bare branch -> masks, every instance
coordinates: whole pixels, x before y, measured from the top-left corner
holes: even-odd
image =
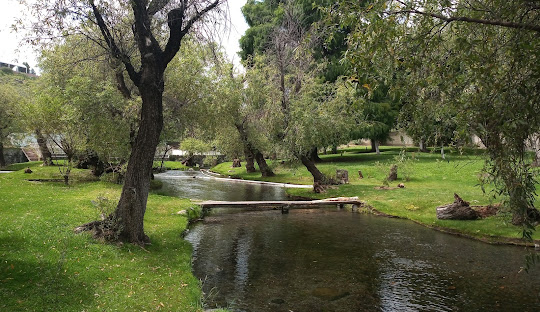
[[[135,69],[131,63],[130,58],[126,55],[119,49],[106,24],[101,14],[95,4],[93,0],[90,1],[96,21],[105,40],[108,46],[111,51],[112,56],[120,60],[124,64],[129,75],[132,81],[137,85],[139,84],[140,80],[140,75]]]
[[[153,16],[154,15],[165,7],[170,1],[171,0],[152,0],[148,6],[147,13],[149,16]]]
[[[424,12],[419,10],[413,9],[409,9],[411,10],[406,10],[383,12],[390,15],[403,14],[416,14],[433,17],[450,23],[450,22],[459,21],[479,24],[499,26],[509,28],[528,30],[536,32],[540,32],[540,25],[529,24],[498,20],[489,20],[476,18],[472,18],[463,16],[452,16],[448,17],[440,14],[428,12]]]
[[[170,35],[164,51],[164,65],[169,63],[180,48],[180,44],[182,39],[189,31],[194,24],[198,21],[209,11],[216,7],[220,2],[220,0],[216,0],[211,3],[200,11],[196,11],[195,15],[190,18],[184,25],[184,20],[187,7],[187,1],[183,0],[180,8],[171,10],[168,15],[168,23],[170,30]]]

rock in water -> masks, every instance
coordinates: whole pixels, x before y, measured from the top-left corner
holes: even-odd
[[[437,207],[436,210],[436,214],[438,219],[449,220],[475,220],[479,217],[477,212],[470,207],[469,203],[460,198],[457,194],[454,194],[455,201],[453,203]]]

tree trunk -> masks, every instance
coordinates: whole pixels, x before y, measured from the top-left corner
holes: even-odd
[[[4,149],[3,142],[0,142],[0,168],[6,166],[6,163],[4,155]]]
[[[379,145],[379,141],[377,140],[372,139],[371,142],[372,152],[376,152],[377,155],[380,155]]]
[[[338,147],[339,146],[336,145],[332,146],[332,148],[331,153],[333,154],[337,154],[338,152]]]
[[[245,147],[244,152],[246,161],[246,165],[245,165],[247,173],[252,173],[256,172],[256,169],[254,165],[254,156],[252,151],[246,148]]]
[[[531,147],[532,147],[535,153],[534,162],[533,160],[532,166],[535,167],[540,167],[540,134],[536,134],[534,135],[533,135]]]
[[[422,138],[419,143],[419,148],[420,152],[427,152],[427,149],[425,145],[425,142]]]
[[[52,155],[47,145],[46,140],[42,133],[40,129],[35,129],[35,134],[37,139],[37,143],[42,157],[43,162],[43,166],[48,166],[52,165]]]
[[[141,83],[139,88],[142,100],[141,116],[139,129],[130,156],[124,180],[124,184],[119,202],[114,214],[115,220],[119,234],[119,239],[139,244],[145,243],[149,241],[148,237],[144,234],[143,221],[146,208],[153,162],[156,149],[159,142],[159,138],[163,125],[162,102],[162,97],[163,79],[153,79]]]
[[[256,172],[254,164],[254,158],[257,152],[253,147],[249,140],[248,135],[243,123],[236,123],[235,126],[240,136],[240,138],[244,147],[244,152],[246,160],[246,170],[251,173]],[[265,162],[264,157],[262,157],[263,167],[268,167]],[[258,159],[257,160],[258,161],[260,169],[261,165]],[[261,173],[263,172],[262,168]]]
[[[265,159],[264,158],[263,154],[259,151],[255,151],[255,160],[256,160],[260,170],[263,177],[268,177],[275,176],[275,174],[267,164]]]
[[[445,159],[445,155],[444,146],[441,145],[441,157],[444,161]]]
[[[301,155],[300,159],[302,163],[312,175],[313,176],[314,184],[318,183],[321,184],[326,184],[326,179],[323,173],[317,168],[315,164],[310,158],[305,155]]]
[[[311,149],[310,154],[310,159],[314,162],[319,162],[323,160],[318,156],[318,149],[319,148],[315,147]]]

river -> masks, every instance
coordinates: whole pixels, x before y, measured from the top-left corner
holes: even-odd
[[[278,211],[255,212],[217,209],[201,223],[194,226],[186,238],[193,246],[193,272],[202,282],[207,308],[225,307],[235,311],[492,311],[540,311],[540,266],[527,273],[519,272],[528,251],[521,247],[491,245],[438,232],[408,221],[353,213],[333,208],[327,209],[292,210],[289,214],[282,214]],[[224,185],[218,181],[199,178],[186,178],[186,173],[169,173],[180,177],[157,175],[165,183],[164,192],[184,197],[194,194],[196,199],[245,200],[283,199],[285,195],[282,189],[270,190],[268,186],[259,186],[255,192],[253,185],[237,183]]]

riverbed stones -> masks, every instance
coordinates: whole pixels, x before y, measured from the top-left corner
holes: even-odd
[[[475,220],[479,218],[478,214],[475,210],[471,208],[469,203],[460,198],[457,194],[453,194],[455,199],[453,203],[437,207],[436,210],[436,215],[438,219],[445,220]]]

